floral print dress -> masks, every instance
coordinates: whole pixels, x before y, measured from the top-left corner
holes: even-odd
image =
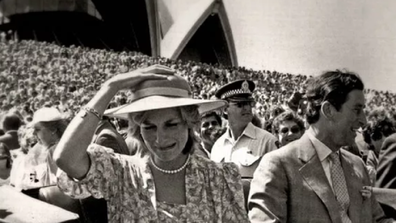
[[[136,156],[128,156],[115,153],[110,149],[92,143],[88,150],[91,161],[90,169],[84,179],[77,181],[68,177],[66,173],[61,170],[58,171],[58,185],[62,191],[73,198],[79,199],[88,197],[92,195],[96,198],[103,198],[107,199],[109,222],[239,222],[249,222],[245,207],[240,174],[235,164],[229,163],[218,164],[200,156],[192,155],[189,163],[186,168],[186,204],[170,204],[163,202],[157,202],[155,194],[155,183],[148,162],[148,158],[143,158]]]

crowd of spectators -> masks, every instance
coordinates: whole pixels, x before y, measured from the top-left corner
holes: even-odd
[[[30,120],[34,111],[44,106],[56,106],[63,112],[72,115],[80,109],[80,105],[86,103],[105,80],[118,73],[125,72],[159,63],[171,67],[188,80],[191,85],[195,98],[211,98],[218,87],[233,80],[246,78],[254,81],[258,87],[255,93],[257,115],[262,118],[270,118],[270,112],[275,106],[290,107],[293,98],[296,94],[303,95],[305,82],[308,77],[300,74],[294,75],[287,73],[280,73],[275,71],[261,70],[257,71],[243,67],[226,67],[219,65],[212,65],[196,62],[150,57],[137,52],[114,52],[106,50],[90,49],[77,46],[63,47],[51,43],[21,40],[23,41],[7,40],[3,37],[0,43],[0,112],[6,112],[13,108],[21,112],[26,121]],[[369,111],[377,107],[382,107],[394,114],[395,93],[366,89],[367,111]],[[128,91],[114,97],[112,105],[117,106],[127,102]]]

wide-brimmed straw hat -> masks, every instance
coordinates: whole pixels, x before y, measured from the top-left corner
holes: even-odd
[[[128,114],[138,112],[161,109],[186,106],[191,105],[197,105],[200,114],[202,114],[226,106],[227,102],[223,100],[209,100],[193,99],[192,96],[191,89],[187,81],[182,77],[177,75],[173,72],[159,73],[155,66],[153,66],[145,69],[145,73],[154,73],[167,75],[168,79],[154,80],[148,80],[141,83],[133,90],[132,96],[130,99],[130,103],[119,107],[106,110],[104,115],[123,119],[128,119]]]

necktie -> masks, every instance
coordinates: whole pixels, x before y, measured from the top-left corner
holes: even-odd
[[[348,216],[347,213],[349,205],[349,201],[350,202],[347,188],[345,178],[341,164],[339,155],[336,153],[329,154],[333,164],[331,168],[331,175],[334,193],[335,193],[336,199],[340,205],[340,209],[341,219],[343,223],[351,223],[351,221]]]

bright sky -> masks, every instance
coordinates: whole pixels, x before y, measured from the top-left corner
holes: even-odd
[[[376,89],[396,91],[396,12],[396,1],[392,0],[371,1],[367,0],[360,1],[352,0],[301,0],[297,1],[281,0],[274,1],[266,0],[250,0],[246,1],[224,0],[228,12],[231,25],[233,29],[239,64],[257,69],[267,69],[285,72],[313,75],[320,74],[323,70],[343,68],[359,73],[363,79],[367,87]]]
[[[325,70],[345,68],[360,74],[368,88],[396,92],[396,40],[396,1],[392,0],[373,1],[369,0],[302,0],[294,1],[286,0],[223,0],[227,11],[233,32],[239,65],[255,69],[275,70],[295,74],[316,75]],[[170,9],[174,15],[191,5],[191,2],[182,0],[167,0],[168,3],[172,1]]]

